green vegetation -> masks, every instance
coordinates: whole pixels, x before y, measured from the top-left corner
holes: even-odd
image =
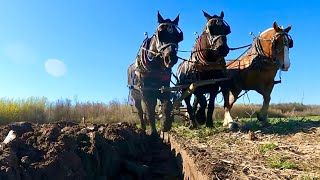
[[[298,117],[278,118],[269,118],[269,122],[270,126],[262,129],[266,133],[283,134],[287,134],[303,130],[303,128],[311,127],[314,125],[319,125],[320,116],[308,116],[304,117]],[[249,130],[254,131],[261,130],[262,128],[260,123],[255,119],[247,118],[245,118],[240,120],[241,124],[243,124],[242,129],[242,130],[246,131]]]
[[[276,118],[295,117],[316,116],[320,116],[320,106],[318,105],[305,105],[301,103],[283,103],[279,104],[271,104],[269,108],[269,112],[268,117],[271,118]],[[256,117],[256,113],[260,110],[261,106],[262,105],[257,105],[251,104],[249,105],[237,104],[232,108],[231,113],[233,117],[238,117],[239,119],[244,118],[254,118]],[[223,119],[224,113],[223,107],[217,107],[216,106],[214,116],[215,114],[215,118],[219,119]]]
[[[320,176],[318,177],[302,176],[304,177],[301,177],[301,180],[320,180]]]
[[[273,168],[284,169],[294,169],[298,168],[298,165],[292,162],[286,160],[285,158],[277,156],[272,156],[267,158],[268,165]]]
[[[214,134],[224,131],[224,128],[220,126],[221,127],[207,128],[202,126],[197,129],[191,130],[188,127],[184,126],[172,126],[174,127],[173,130],[182,136],[188,139],[190,138],[194,138],[203,139]]]
[[[269,144],[261,144],[259,147],[259,152],[264,153],[268,152],[266,151],[271,151],[276,149],[278,146],[276,144],[272,143],[267,143]]]

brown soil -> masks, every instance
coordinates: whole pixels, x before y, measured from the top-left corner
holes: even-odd
[[[19,137],[0,149],[0,179],[28,180],[47,179],[129,179],[186,179],[190,180],[223,179],[313,179],[320,178],[320,122],[306,124],[290,132],[281,134],[273,133],[271,129],[263,129],[253,132],[242,129],[238,132],[228,132],[210,133],[206,136],[198,136],[188,137],[188,133],[197,133],[181,126],[172,129],[172,133],[161,135],[167,143],[163,143],[159,138],[155,138],[145,134],[134,125],[126,123],[90,125],[81,125],[69,122],[61,122],[57,123],[39,125],[28,123],[15,123],[0,127],[0,141],[4,140],[10,130],[14,130]],[[272,145],[272,148],[262,148],[266,145]],[[202,132],[207,130],[201,128]]]
[[[181,168],[177,165],[175,157],[172,154],[169,146],[163,143],[158,138],[153,138],[143,133],[133,125],[126,123],[93,125],[85,126],[68,122],[61,122],[57,123],[39,125],[28,123],[15,123],[8,125],[0,126],[0,140],[3,141],[10,130],[14,130],[18,137],[14,140],[0,149],[0,180],[13,179],[17,180],[64,179],[121,179],[182,179]]]
[[[267,133],[261,130],[253,132],[225,132],[215,133],[205,137],[200,137],[186,138],[186,133],[190,132],[195,133],[191,131],[184,127],[174,128],[170,138],[177,142],[184,142],[179,145],[181,149],[186,152],[188,157],[195,163],[194,171],[198,171],[204,179],[320,179],[320,122],[314,127],[308,127],[297,132],[285,134]],[[263,146],[273,144],[274,148],[268,149]],[[198,178],[189,178],[193,180]],[[278,163],[279,167],[275,167]]]

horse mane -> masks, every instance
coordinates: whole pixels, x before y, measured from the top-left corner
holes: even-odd
[[[249,49],[247,53],[246,53],[238,59],[233,60],[226,63],[227,70],[228,69],[243,69],[247,68],[252,64],[253,60],[252,55],[254,54],[255,50],[255,45],[254,47],[255,41],[256,40],[254,40],[252,45],[250,49]],[[259,37],[256,37],[255,39],[260,37],[273,30],[275,29],[272,27],[270,28],[269,28],[260,33]]]
[[[264,31],[260,33],[260,36],[264,34],[273,29],[275,28],[270,27],[272,28],[269,28]]]

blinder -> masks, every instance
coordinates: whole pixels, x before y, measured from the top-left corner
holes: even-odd
[[[180,31],[177,37],[177,42],[179,42],[183,41],[183,33],[184,32]]]
[[[288,44],[288,48],[292,48],[293,46],[293,41],[291,36],[287,33],[285,33],[285,37],[286,36],[288,40],[287,44],[288,42],[287,46]]]
[[[210,19],[207,23],[206,28],[206,32],[212,35],[227,35],[231,33],[231,29],[227,22],[220,18],[214,18]],[[209,23],[213,20],[216,20],[216,26],[220,27],[223,26],[223,28],[214,28],[210,29],[209,27]]]
[[[171,23],[160,23],[157,29],[158,33],[158,37],[160,41],[164,41],[168,40],[165,38],[171,39],[175,39],[177,44],[183,40],[183,33],[180,28],[176,25]],[[174,33],[175,30],[179,33],[177,34]],[[164,30],[165,29],[167,30]]]
[[[287,44],[288,48],[292,48],[293,46],[293,41],[291,37],[288,33],[284,32],[279,32],[281,33],[276,33],[272,39],[272,41],[275,41],[273,40],[277,37],[275,36],[282,35],[286,36],[287,40],[286,44],[287,42],[286,46]]]
[[[290,35],[288,35],[289,39],[289,46],[288,44],[289,48],[291,48],[293,47],[293,41]]]

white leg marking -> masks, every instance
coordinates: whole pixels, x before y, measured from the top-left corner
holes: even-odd
[[[226,111],[224,115],[224,121],[223,126],[227,126],[231,123],[233,123],[233,120],[231,116],[229,111]]]

